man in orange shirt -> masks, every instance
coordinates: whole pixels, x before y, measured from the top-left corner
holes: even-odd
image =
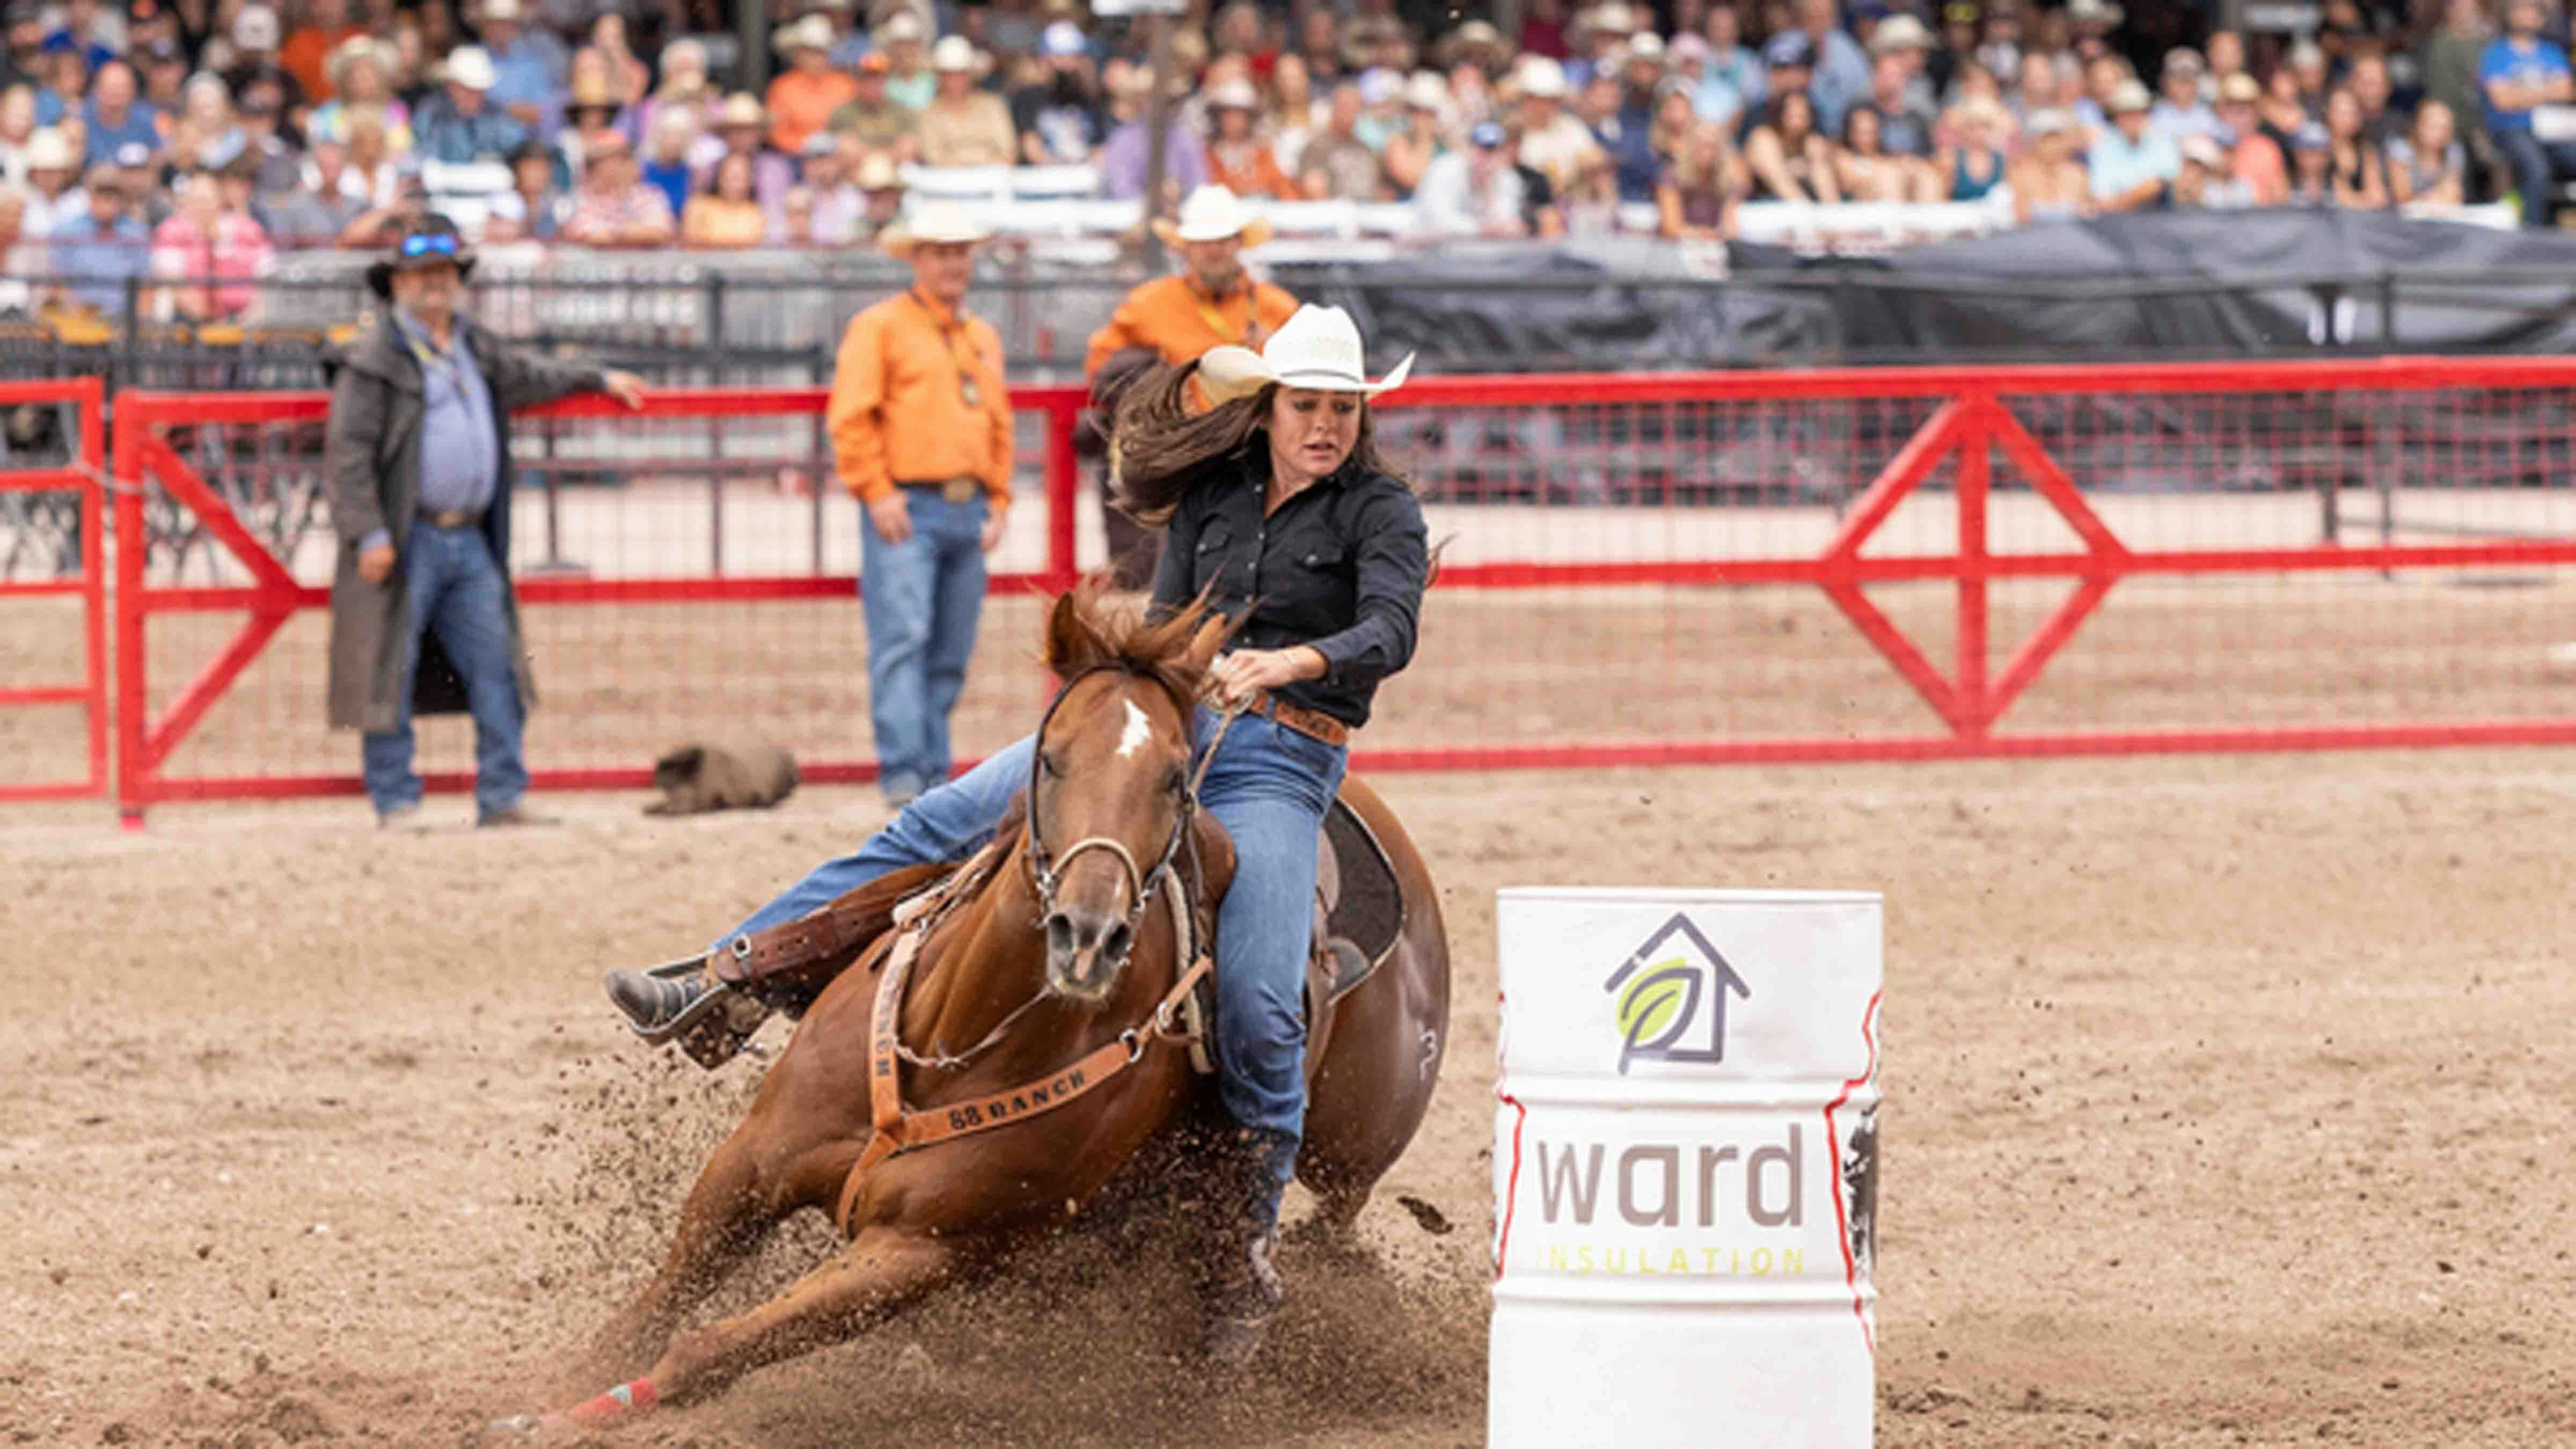
[[[1126,347],[1151,347],[1167,364],[1185,364],[1221,343],[1257,348],[1298,308],[1298,300],[1277,286],[1252,280],[1241,266],[1241,251],[1269,240],[1270,225],[1250,216],[1232,192],[1212,184],[1197,188],[1186,198],[1177,221],[1156,220],[1155,235],[1178,252],[1184,267],[1180,272],[1141,284],[1124,299],[1108,324],[1090,338],[1085,361],[1085,377],[1095,377],[1108,357]]]
[[[836,39],[830,19],[819,13],[810,13],[775,33],[774,44],[789,57],[790,67],[772,81],[767,94],[767,110],[771,123],[771,144],[780,154],[796,156],[809,136],[824,128],[835,109],[855,98],[859,90],[854,77],[830,66],[829,52]]]
[[[984,557],[1003,537],[1013,462],[1013,418],[1003,379],[1001,341],[992,326],[962,310],[977,244],[988,236],[953,203],[932,202],[885,238],[887,252],[911,263],[915,285],[854,317],[841,344],[826,417],[842,481],[865,507],[859,589],[866,617],[871,714],[884,798],[895,809],[951,774],[949,723],[974,646],[986,580]]]
[[[1090,338],[1084,373],[1102,404],[1104,371],[1111,358],[1130,349],[1148,349],[1168,365],[1186,364],[1221,343],[1258,348],[1298,307],[1298,300],[1279,287],[1250,279],[1241,265],[1240,252],[1268,240],[1271,227],[1247,214],[1234,193],[1212,183],[1195,189],[1185,200],[1177,221],[1155,220],[1155,234],[1181,257],[1184,270],[1140,285],[1124,299],[1108,324]],[[1101,502],[1104,537],[1114,576],[1122,587],[1142,587],[1151,581],[1160,538],[1112,507],[1105,487]]]
[[[336,96],[336,88],[331,82],[327,62],[331,52],[349,37],[366,33],[362,28],[348,24],[346,0],[308,0],[307,23],[287,36],[278,53],[278,64],[301,83],[308,98],[317,104]]]

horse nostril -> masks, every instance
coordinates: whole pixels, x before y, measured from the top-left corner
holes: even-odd
[[[1105,963],[1114,963],[1123,960],[1127,953],[1132,939],[1132,931],[1123,921],[1114,925],[1102,938],[1098,956]]]
[[[1045,931],[1050,955],[1061,957],[1071,954],[1074,948],[1074,929],[1069,917],[1061,910],[1049,914],[1045,922]]]

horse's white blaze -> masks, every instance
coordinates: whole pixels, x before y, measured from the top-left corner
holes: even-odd
[[[1131,700],[1122,701],[1126,712],[1126,721],[1116,754],[1123,760],[1150,742],[1152,732],[1150,718]]]

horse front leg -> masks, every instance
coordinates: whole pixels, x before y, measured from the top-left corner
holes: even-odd
[[[871,1227],[828,1263],[805,1275],[777,1297],[741,1315],[690,1331],[678,1337],[646,1376],[622,1384],[561,1414],[560,1420],[584,1429],[605,1426],[662,1403],[679,1402],[717,1392],[751,1370],[841,1341],[961,1271],[969,1259],[958,1241]]]
[[[760,1247],[793,1204],[784,1202],[778,1184],[768,1182],[760,1164],[765,1135],[754,1130],[755,1119],[744,1123],[712,1154],[683,1205],[675,1235],[651,1281],[600,1330],[559,1389],[567,1394],[601,1381],[621,1379],[661,1358],[677,1326]]]

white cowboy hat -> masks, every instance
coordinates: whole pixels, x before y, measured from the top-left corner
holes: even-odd
[[[1151,225],[1155,236],[1167,245],[1188,242],[1204,242],[1239,236],[1246,247],[1258,247],[1270,239],[1273,230],[1269,223],[1250,214],[1230,189],[1212,182],[1194,189],[1184,201],[1176,221],[1157,218]]]
[[[30,133],[24,156],[26,169],[31,171],[69,169],[75,164],[68,139],[55,127],[44,127]]]
[[[343,86],[348,67],[361,59],[372,61],[382,73],[393,70],[394,60],[391,46],[368,35],[352,35],[328,52],[324,62],[325,76],[335,91]]]
[[[1380,381],[1370,382],[1365,378],[1363,345],[1356,324],[1343,309],[1312,304],[1300,307],[1257,352],[1241,346],[1222,345],[1206,352],[1199,361],[1199,379],[1212,404],[1250,395],[1269,385],[1376,396],[1403,385],[1415,358],[1410,353]]]
[[[716,129],[731,129],[745,127],[762,127],[766,125],[765,109],[757,98],[745,92],[737,92],[727,97],[718,111]]]
[[[247,6],[235,16],[231,30],[231,39],[236,49],[247,51],[269,51],[278,48],[282,35],[282,26],[276,11],[264,5]]]
[[[445,80],[479,92],[490,90],[497,82],[497,71],[487,51],[479,46],[460,46],[450,53],[445,65]]]
[[[974,72],[977,68],[977,51],[972,42],[961,34],[942,37],[930,50],[931,68],[936,72]]]
[[[878,191],[902,189],[904,184],[895,162],[883,152],[870,152],[862,159],[853,182],[862,191]]]
[[[1259,96],[1249,81],[1239,77],[1230,77],[1207,89],[1204,99],[1206,108],[1212,111],[1220,109],[1237,109],[1257,112],[1260,107]]]
[[[822,14],[811,13],[778,28],[772,36],[773,48],[783,52],[807,49],[829,51],[835,43],[836,36],[830,20]]]
[[[1536,55],[1525,55],[1519,64],[1518,75],[1523,95],[1535,98],[1562,98],[1567,94],[1568,82],[1562,66],[1552,58]]]
[[[989,239],[991,233],[979,225],[955,201],[933,200],[924,204],[910,217],[888,229],[880,243],[887,253],[898,258],[908,258],[916,244],[971,245]]]

